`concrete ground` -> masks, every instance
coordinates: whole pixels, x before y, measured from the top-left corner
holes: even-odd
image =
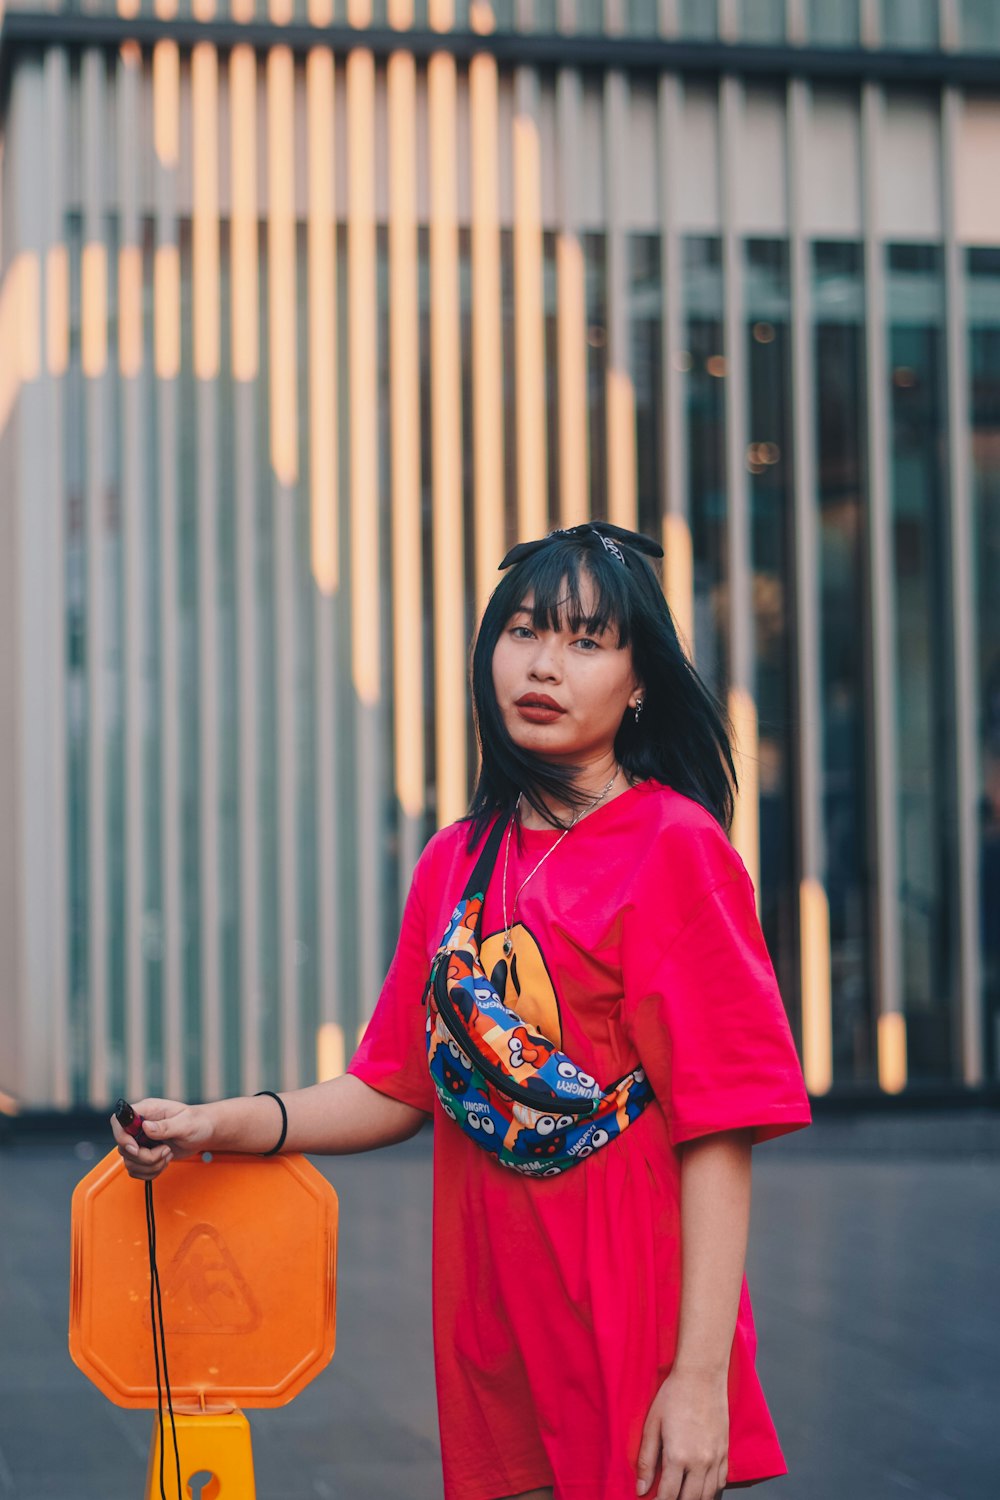
[[[987,1500],[1000,1494],[1000,1176],[995,1127],[886,1132],[832,1120],[755,1152],[753,1215],[748,1271],[759,1337],[758,1367],[791,1473],[747,1492],[771,1500]],[[441,1500],[431,1345],[430,1298],[430,1136],[416,1140],[373,1156],[317,1162],[336,1185],[341,1205],[337,1355],[327,1370],[288,1407],[250,1413],[258,1500]],[[26,1136],[10,1138],[0,1151],[0,1500],[106,1500],[142,1496],[152,1415],[114,1408],[73,1366],[66,1351],[70,1195],[75,1184],[105,1150],[105,1137]]]

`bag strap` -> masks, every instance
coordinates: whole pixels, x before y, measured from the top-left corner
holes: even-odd
[[[461,899],[467,901],[478,894],[484,896],[495,865],[508,820],[498,816],[474,866]],[[481,908],[471,933],[478,940],[478,930],[482,912]]]

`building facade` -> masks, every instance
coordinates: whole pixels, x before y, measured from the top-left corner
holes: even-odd
[[[464,813],[476,763],[467,689],[469,639],[509,543],[600,514],[663,539],[665,592],[696,665],[728,709],[738,738],[741,791],[732,835],[756,883],[763,924],[812,1094],[989,1087],[1000,1071],[1000,10],[985,0],[180,0],[10,5],[0,35],[0,1088],[7,1107],[103,1104],[118,1092],[196,1097],[309,1082],[340,1070],[378,996],[415,857],[432,830]]]

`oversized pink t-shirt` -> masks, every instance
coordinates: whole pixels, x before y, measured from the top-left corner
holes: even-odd
[[[620,1138],[562,1176],[540,1180],[502,1169],[442,1113],[426,1070],[423,994],[428,968],[483,842],[468,853],[469,824],[454,824],[431,838],[416,868],[396,952],[376,1009],[349,1070],[373,1087],[434,1115],[434,1321],[436,1374],[446,1500],[489,1500],[552,1484],[556,1500],[632,1500],[643,1420],[674,1359],[680,1306],[680,1143],[717,1131],[752,1126],[755,1144],[809,1124],[811,1115],[796,1051],[755,910],[753,885],[739,857],[713,816],[694,801],[657,782],[645,782],[592,812],[554,849],[558,832],[526,830],[509,844],[508,902],[548,849],[552,851],[518,897],[508,1002],[605,1085],[641,1063],[652,1081],[657,1100]],[[756,1336],[745,1278],[730,1359],[728,1485],[749,1484],[787,1471],[755,1368]],[[502,957],[502,849],[483,906],[483,960],[488,974]]]

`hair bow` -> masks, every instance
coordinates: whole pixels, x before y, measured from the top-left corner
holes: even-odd
[[[582,539],[598,543],[625,567],[626,559],[622,547],[627,547],[651,557],[660,557],[664,555],[662,546],[652,538],[603,521],[581,523],[572,527],[554,529],[541,539],[517,544],[507,552],[499,566],[500,571],[523,561],[551,543],[564,538]]]

